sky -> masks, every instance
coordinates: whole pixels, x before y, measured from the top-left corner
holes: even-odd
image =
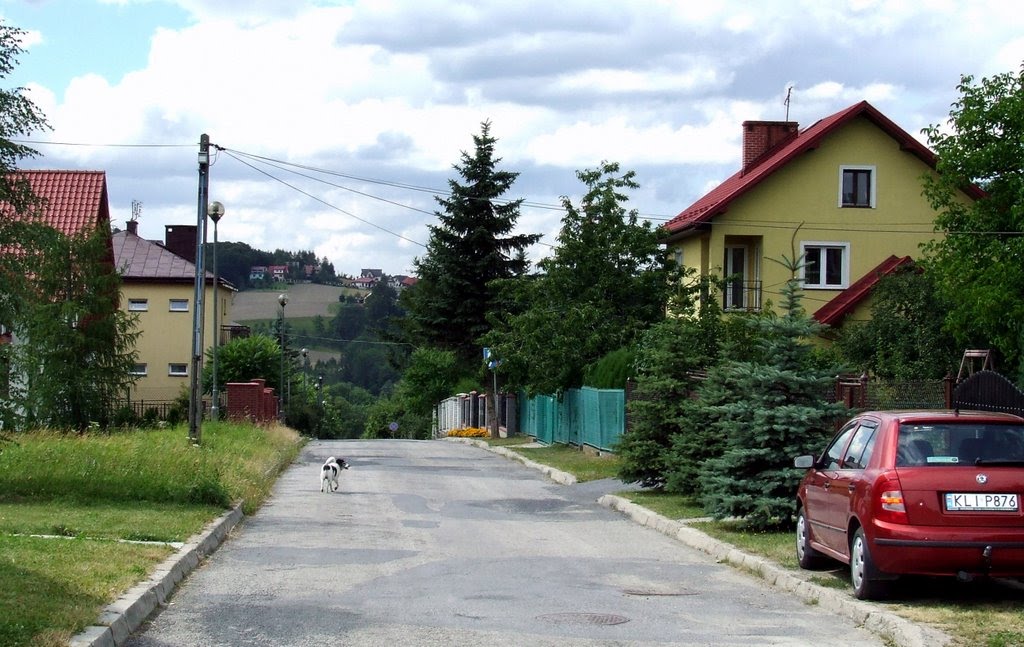
[[[500,169],[520,174],[506,198],[524,200],[517,231],[544,235],[528,254],[534,262],[550,254],[560,228],[563,196],[576,203],[584,189],[575,173],[609,161],[636,172],[637,188],[626,206],[656,224],[666,222],[739,168],[743,120],[791,120],[804,126],[865,99],[920,140],[922,127],[945,122],[963,74],[979,78],[1019,70],[1024,59],[1024,14],[1013,0],[756,0],[541,0],[352,0],[0,0],[0,21],[26,31],[16,67],[0,84],[23,89],[46,116],[52,129],[24,137],[40,156],[22,161],[22,168],[105,170],[113,225],[122,228],[140,202],[139,235],[162,241],[165,226],[197,223],[199,138],[205,133],[217,148],[209,174],[209,198],[225,204],[218,240],[244,242],[258,249],[311,250],[332,263],[339,274],[358,275],[363,268],[378,268],[389,274],[413,274],[413,259],[424,254],[435,213],[463,152],[472,153],[482,122],[490,122]]]

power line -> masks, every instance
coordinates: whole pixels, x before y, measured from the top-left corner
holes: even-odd
[[[365,219],[345,210],[322,199],[261,169],[241,158],[229,151],[225,150],[225,154],[242,164],[271,179],[305,196],[322,204],[327,207],[403,240],[422,247],[427,247],[424,244]]]

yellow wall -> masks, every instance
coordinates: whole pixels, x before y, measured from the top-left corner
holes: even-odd
[[[859,117],[823,140],[818,149],[802,154],[731,204],[727,212],[714,220],[710,232],[679,241],[683,251],[683,265],[722,276],[726,241],[752,236],[760,239],[760,259],[751,259],[760,274],[749,278],[762,280],[762,305],[769,300],[778,308],[782,286],[791,276],[777,260],[798,256],[804,242],[849,243],[849,276],[846,286],[859,279],[891,255],[921,257],[920,244],[932,239],[935,213],[922,195],[921,175],[932,170],[917,157],[900,149],[899,143],[866,119]],[[845,166],[871,166],[875,175],[875,208],[839,207],[841,167]],[[840,290],[804,288],[803,307],[811,314],[838,294]],[[698,254],[702,237],[706,242],[706,254]]]
[[[131,401],[148,400],[158,401],[172,400],[179,396],[183,389],[187,392],[190,382],[189,376],[169,376],[169,363],[184,364],[191,372],[194,286],[190,284],[124,283],[122,287],[121,309],[128,310],[130,299],[148,299],[148,311],[129,313],[138,315],[137,363],[146,363],[147,375],[139,378],[132,390]],[[213,344],[213,288],[211,284],[205,289],[203,345],[208,348]],[[220,302],[218,315],[221,325],[231,321],[230,312],[234,292],[220,287],[218,294]],[[170,299],[188,299],[188,312],[171,312],[169,306]]]

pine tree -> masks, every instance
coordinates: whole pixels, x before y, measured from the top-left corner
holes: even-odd
[[[502,198],[511,188],[519,173],[497,170],[500,159],[495,157],[496,139],[490,135],[490,121],[481,123],[481,134],[473,136],[475,147],[473,156],[463,151],[460,164],[454,167],[461,179],[449,179],[450,197],[437,199],[443,211],[435,212],[440,224],[431,226],[425,255],[413,261],[419,282],[404,292],[401,303],[407,314],[406,327],[413,338],[428,345],[456,352],[463,361],[477,360],[480,356],[479,337],[489,329],[486,317],[495,300],[491,281],[521,276],[529,267],[523,251],[539,239],[539,235],[513,234],[522,200],[507,201]]]
[[[798,263],[783,259],[794,276],[783,287],[782,315],[772,314],[747,320],[762,341],[752,358],[731,358],[720,363],[708,380],[715,393],[701,393],[701,404],[725,446],[721,456],[707,460],[702,474],[704,507],[716,518],[739,517],[752,529],[783,527],[792,523],[793,502],[801,471],[792,466],[792,457],[817,451],[828,435],[825,431],[846,409],[841,403],[827,403],[826,398],[833,371],[816,368],[809,339],[825,328],[806,314],[801,305],[800,279],[795,278]]]

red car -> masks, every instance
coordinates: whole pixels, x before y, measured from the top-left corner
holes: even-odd
[[[969,579],[977,576],[1024,577],[1024,514],[1021,503],[1024,492],[1024,418],[1008,414],[967,411],[882,411],[862,413],[845,424],[820,457],[802,456],[795,459],[795,467],[808,469],[797,492],[796,551],[801,568],[822,567],[829,558],[849,564],[855,596],[862,599],[884,598],[888,583],[901,575],[946,575]]]

